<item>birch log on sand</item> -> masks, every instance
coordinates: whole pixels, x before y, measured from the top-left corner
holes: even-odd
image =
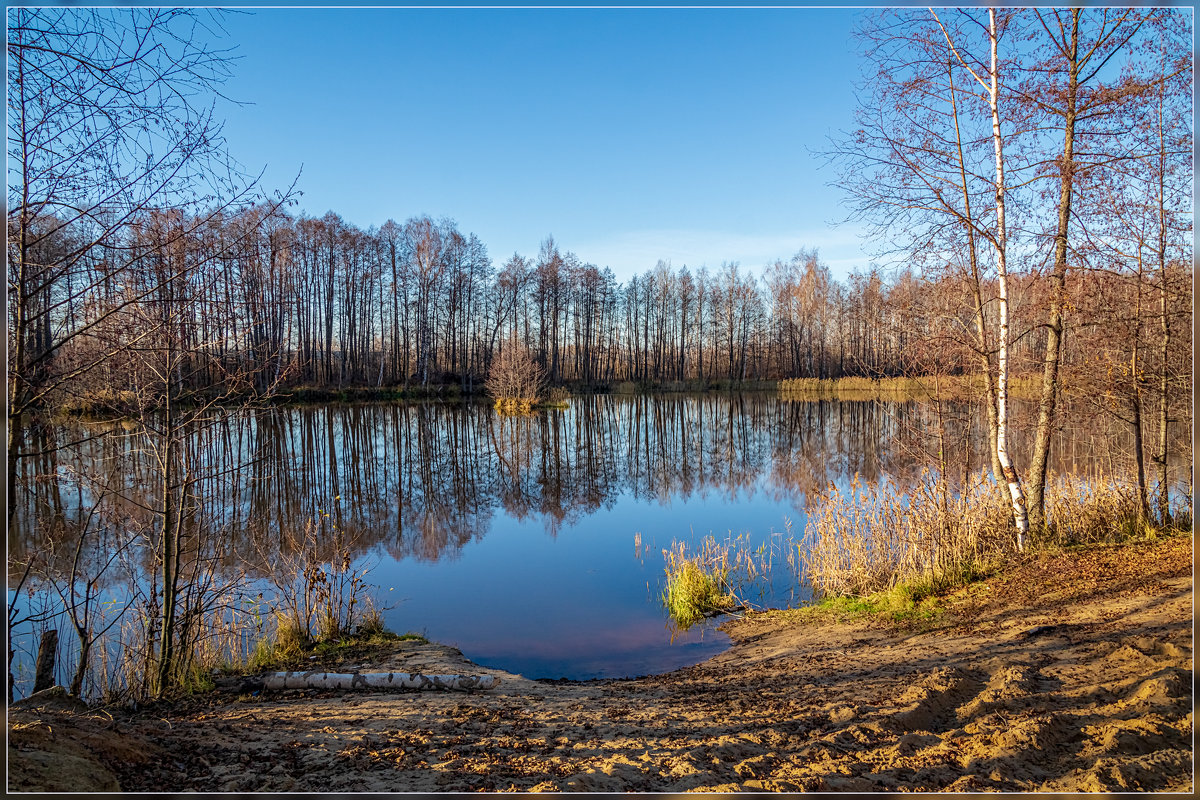
[[[468,691],[494,688],[500,681],[493,675],[429,675],[418,673],[388,672],[369,672],[341,673],[318,671],[270,673],[262,677],[262,688],[267,689],[324,689],[357,690],[441,690]]]

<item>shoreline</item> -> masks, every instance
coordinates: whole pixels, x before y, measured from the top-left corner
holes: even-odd
[[[904,376],[779,379],[756,379],[736,380],[720,378],[655,381],[618,381],[588,384],[565,382],[560,385],[574,397],[736,393],[768,393],[793,401],[843,400],[926,400],[933,396],[934,376]],[[215,401],[218,406],[236,408],[300,407],[321,405],[387,402],[424,403],[492,402],[479,379],[465,390],[459,383],[439,383],[426,386],[347,386],[337,387],[293,386],[260,398],[238,395]],[[49,414],[73,417],[118,420],[128,418],[124,411],[130,406],[117,392],[107,396],[71,400],[50,409]],[[982,375],[956,375],[940,377],[940,392],[944,399],[954,401],[969,400],[982,396]],[[1014,376],[1010,396],[1022,399],[1036,399],[1031,376]],[[211,397],[196,395],[201,405],[214,401]]]
[[[944,598],[942,614],[919,625],[900,626],[882,617],[789,611],[754,614],[725,623],[734,645],[699,665],[645,678],[553,684],[473,666],[453,647],[405,643],[377,668],[498,675],[501,685],[483,692],[345,693],[313,690],[233,697],[210,694],[112,719],[95,712],[10,710],[10,790],[37,787],[38,746],[56,745],[71,757],[51,760],[54,780],[69,779],[71,759],[92,748],[89,781],[107,771],[124,791],[810,791],[1123,791],[1189,791],[1192,787],[1192,542],[1180,536],[1155,541],[1039,554]]]

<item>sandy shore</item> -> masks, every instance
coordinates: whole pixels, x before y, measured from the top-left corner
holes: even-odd
[[[502,682],[491,691],[383,693],[294,692],[255,696],[216,695],[124,716],[48,708],[10,711],[10,789],[86,790],[119,786],[125,791],[455,791],[459,790],[644,791],[903,790],[1190,791],[1192,787],[1192,542],[1179,539],[1037,557],[947,600],[944,614],[916,630],[874,618],[842,619],[784,613],[755,615],[728,625],[735,646],[698,667],[636,680],[549,684],[471,665],[454,649],[408,641],[360,669],[495,674]]]

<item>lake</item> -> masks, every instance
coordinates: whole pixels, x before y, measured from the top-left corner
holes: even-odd
[[[661,672],[701,661],[728,645],[712,621],[678,632],[661,607],[665,549],[677,540],[694,549],[708,535],[774,561],[769,575],[739,589],[753,606],[797,606],[810,598],[795,556],[809,502],[831,484],[846,486],[856,473],[865,481],[907,483],[935,463],[937,424],[930,406],[914,402],[795,401],[768,394],[704,394],[573,398],[569,407],[509,418],[480,403],[365,404],[287,407],[220,413],[193,432],[186,443],[195,477],[195,511],[187,524],[205,533],[225,574],[265,575],[311,519],[321,540],[337,537],[365,576],[390,630],[417,632],[460,649],[478,663],[538,678],[626,677]],[[131,424],[70,421],[42,433],[59,441],[96,437],[26,465],[30,475],[39,474],[34,497],[19,504],[10,531],[10,559],[42,546],[49,519],[74,525],[103,493],[106,525],[131,529],[150,526],[143,504],[153,500],[150,462]],[[1087,418],[1062,425],[1055,442],[1056,469],[1083,472],[1110,469],[1121,434]],[[983,415],[962,404],[943,409],[946,442],[957,470],[974,471],[987,463]],[[112,545],[97,534],[89,556],[99,560]],[[1028,453],[1028,441],[1016,431],[1015,452]],[[123,589],[115,578],[104,591],[119,597]]]

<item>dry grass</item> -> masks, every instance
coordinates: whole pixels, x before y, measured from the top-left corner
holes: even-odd
[[[958,493],[947,492],[938,480],[926,473],[913,491],[903,492],[890,484],[864,486],[856,479],[846,494],[834,487],[811,510],[799,554],[810,582],[820,595],[859,597],[901,589],[910,600],[963,585],[1013,551],[1015,543],[1008,502],[982,473]],[[1034,536],[1034,545],[1068,546],[1118,542],[1155,537],[1159,532],[1150,520],[1140,519],[1136,490],[1130,484],[1111,478],[1086,478],[1068,474],[1049,480],[1046,495],[1047,519],[1045,529]],[[1172,530],[1191,529],[1191,507],[1180,509]]]
[[[809,512],[808,523],[798,550],[808,579],[819,594],[860,596],[889,590],[900,584],[922,584],[932,592],[975,573],[1000,553],[1013,547],[1008,534],[1009,510],[990,482],[981,475],[956,495],[942,492],[942,486],[927,473],[914,490],[906,494],[890,484],[864,486],[856,477],[846,494],[834,486]]]
[[[350,536],[328,521],[329,514],[318,508],[322,520],[309,520],[298,541],[271,556],[274,568],[269,578],[276,590],[273,595],[274,611],[278,620],[277,635],[307,643],[319,640],[333,640],[351,635],[371,615],[377,613],[369,600],[371,585],[365,579],[374,563],[356,564],[351,556],[356,544],[356,537]]]
[[[847,377],[836,379],[798,378],[779,381],[779,390],[781,398],[795,400],[822,399],[854,400],[871,399],[925,399],[936,395],[946,400],[966,400],[980,397],[986,392],[983,374],[943,376],[891,377],[876,379],[862,377]],[[1039,382],[1038,376],[1013,376],[1009,382],[1009,396],[1030,398],[1038,396]]]
[[[166,693],[198,691],[211,687],[211,672],[232,663],[248,661],[263,632],[263,605],[243,581],[218,582],[209,574],[198,581],[199,587],[186,592],[180,603],[187,612],[181,615],[176,632],[177,658]],[[97,616],[96,627],[104,632],[93,643],[82,695],[86,698],[117,704],[148,699],[157,694],[158,646],[157,634],[161,611],[143,602],[126,609],[114,606]],[[72,660],[78,657],[79,642],[73,640],[66,646]],[[114,620],[105,618],[108,612],[118,615]]]
[[[1109,477],[1087,478],[1074,474],[1065,474],[1049,482],[1046,489],[1047,524],[1040,540],[1045,543],[1060,546],[1119,543],[1133,539],[1152,538],[1159,533],[1161,521],[1141,517],[1136,486]],[[1192,525],[1191,507],[1187,505],[1173,510],[1170,531],[1190,531]]]

